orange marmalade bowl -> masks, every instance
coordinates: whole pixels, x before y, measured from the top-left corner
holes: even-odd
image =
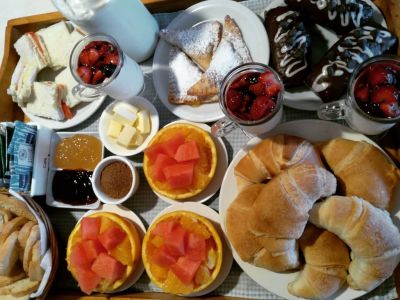
[[[209,220],[204,217],[188,211],[176,211],[164,215],[152,223],[143,240],[142,257],[145,269],[152,282],[166,292],[179,295],[187,295],[201,291],[208,287],[217,277],[221,269],[223,256],[223,251],[221,239],[214,226]]]
[[[141,246],[140,238],[136,227],[128,220],[123,217],[111,212],[98,212],[89,215],[81,219],[70,234],[68,241],[66,255],[67,267],[77,281],[82,291],[89,295],[93,291],[104,293],[115,291],[123,285],[126,281],[130,279],[140,260]],[[94,278],[93,272],[102,272],[109,276],[109,274],[114,272],[118,274],[118,279],[102,278],[96,273],[96,278]],[[99,256],[107,258],[95,267],[94,266]],[[119,270],[115,270],[114,265],[120,266]],[[92,262],[87,262],[90,256],[92,257]],[[119,241],[115,236],[120,236]]]
[[[167,126],[160,130],[150,142],[148,147],[145,151],[143,163],[144,173],[151,188],[156,192],[169,198],[177,200],[183,200],[197,195],[207,187],[214,176],[217,164],[217,153],[216,147],[212,138],[206,131],[199,127],[191,124],[183,123],[176,123]],[[191,185],[180,187],[174,187],[167,181],[159,175],[160,164],[157,161],[159,153],[169,155],[165,160],[172,159],[172,163],[181,164],[194,163],[193,177]],[[198,158],[194,160],[189,160],[182,162],[177,162],[174,159],[179,151],[178,146],[182,144],[189,144],[194,142],[197,146]],[[172,164],[164,160],[161,164],[166,163]],[[178,180],[185,180],[185,177]],[[166,172],[167,175],[172,172]]]

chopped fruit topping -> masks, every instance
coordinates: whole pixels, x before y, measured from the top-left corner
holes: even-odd
[[[72,267],[76,269],[76,268],[81,267],[86,268],[90,267],[91,262],[92,264],[93,259],[89,258],[88,257],[84,248],[81,243],[78,243],[73,249],[70,258],[70,262]]]
[[[171,220],[172,221],[165,221],[158,223],[154,229],[153,229],[152,233],[155,235],[166,238],[172,231],[176,226],[177,224],[176,222]]]
[[[216,251],[212,248],[208,251],[207,256],[207,264],[206,262],[207,267],[211,270],[216,267],[217,255]]]
[[[395,84],[396,80],[394,74],[391,69],[392,68],[382,65],[377,65],[373,67],[372,67],[370,71],[369,72],[369,83],[374,86],[379,85],[389,84],[390,85]]]
[[[90,295],[101,281],[101,277],[100,277],[92,271],[90,269],[84,268],[77,268],[76,270],[76,274],[77,280],[82,291],[88,295]]]
[[[396,103],[399,95],[399,90],[398,90],[393,86],[381,86],[374,90],[371,96],[371,102],[374,103],[378,104],[383,102],[392,103]]]
[[[167,155],[166,155],[162,153],[158,154],[154,162],[152,169],[152,177],[156,180],[161,181],[165,181],[166,179],[165,175],[164,174],[164,169],[169,166],[176,164],[176,161],[172,158],[171,158]]]
[[[151,239],[151,244],[157,248],[160,248],[164,243],[164,238],[163,238],[160,236],[157,235],[155,236]]]
[[[97,275],[103,279],[109,280],[109,281],[113,282],[117,280],[122,278],[125,272],[126,267],[119,262],[119,261],[105,253],[101,253],[95,260],[91,268],[92,271]]]
[[[192,283],[193,280],[196,273],[200,266],[201,262],[199,261],[193,261],[186,257],[180,257],[177,262],[170,267],[171,270],[183,283],[188,284]]]
[[[79,56],[77,72],[79,76],[85,84],[89,84],[96,85],[103,82],[107,78],[111,77],[115,70],[118,64],[119,59],[118,55],[118,51],[113,45],[108,42],[104,41],[93,41],[88,44],[82,51]]]
[[[183,163],[179,163],[168,166],[167,166],[163,169],[164,175],[167,181],[172,188],[183,188],[191,186],[193,182],[194,167],[194,163],[192,162],[187,162]]]
[[[238,91],[233,89],[229,89],[227,93],[227,107],[233,112],[239,111],[242,106],[243,96],[243,94]]]
[[[195,276],[194,280],[195,284],[200,285],[204,284],[210,281],[211,277],[211,275],[210,271],[206,266],[202,265],[201,264]]]
[[[262,118],[269,113],[272,112],[275,106],[275,102],[270,98],[266,96],[258,96],[254,101],[252,107],[251,105],[250,114],[252,120],[258,120]]]
[[[264,95],[266,91],[265,87],[265,83],[261,82],[258,82],[258,83],[250,85],[249,88],[249,89],[254,95],[259,96]]]
[[[181,162],[196,160],[200,158],[200,155],[198,146],[196,142],[197,141],[189,141],[179,146],[179,147],[176,152],[174,157],[176,161]]]
[[[206,240],[200,235],[193,233],[189,233],[188,237],[187,250],[187,257],[192,260],[195,261],[205,261],[206,259]]]
[[[381,103],[379,106],[385,118],[393,118],[399,115],[400,115],[400,111],[398,103],[397,102],[395,103]]]
[[[175,155],[177,150],[181,145],[185,143],[185,138],[182,134],[178,134],[161,144],[163,146],[161,146],[164,151],[164,153],[168,155],[169,157],[174,158]]]
[[[169,269],[167,276],[167,277],[163,285],[164,288],[163,288],[166,292],[170,292],[176,294],[187,294],[193,291],[193,283],[185,284],[170,270]]]
[[[169,267],[173,264],[176,263],[177,259],[176,256],[172,255],[171,254],[166,245],[164,245],[154,251],[151,258],[153,263],[154,263],[162,267]]]
[[[158,143],[153,145],[152,145],[146,149],[144,151],[145,154],[151,162],[154,162],[157,156],[162,153],[165,154],[166,154],[164,150],[163,144]]]
[[[367,84],[365,85],[360,85],[356,91],[355,92],[355,96],[356,100],[363,102],[368,102],[369,98],[369,88]]]
[[[102,245],[109,251],[116,247],[119,244],[125,239],[126,235],[126,234],[123,230],[118,227],[110,227],[105,231],[98,236],[98,238]]]
[[[106,251],[106,250],[98,240],[87,240],[82,242],[82,247],[84,248],[86,255],[89,260],[93,260],[101,253],[107,252]]]
[[[82,239],[85,240],[89,239],[93,240],[97,239],[100,231],[101,221],[101,219],[97,217],[83,217],[81,221],[81,225]]]
[[[185,230],[180,226],[176,226],[165,238],[165,246],[168,250],[168,251],[172,256],[177,257],[184,256],[186,253],[187,235],[187,231]]]

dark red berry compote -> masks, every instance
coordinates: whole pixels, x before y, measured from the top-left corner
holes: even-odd
[[[261,71],[250,70],[240,72],[228,87],[225,96],[225,107],[229,114],[234,116],[238,120],[247,122],[258,121],[268,118],[274,111],[277,106],[277,101],[283,89],[281,82],[273,72],[267,69]]]
[[[373,117],[390,119],[400,116],[400,110],[399,106],[400,98],[400,62],[392,61],[386,60],[388,61],[378,61],[370,64],[363,68],[355,80],[354,89],[354,97],[358,105],[364,112]]]
[[[106,78],[110,78],[116,70],[118,64],[119,58],[118,49],[114,45],[109,42],[105,41],[92,41],[84,47],[79,56],[78,66],[76,71],[77,73],[84,83],[88,84],[95,85],[102,83]]]

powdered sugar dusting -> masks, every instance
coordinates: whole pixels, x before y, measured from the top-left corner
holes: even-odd
[[[164,29],[160,31],[160,36],[168,42],[182,49],[185,53],[191,57],[206,55],[212,55],[217,47],[220,40],[220,34],[221,24],[216,21],[211,22],[205,22],[197,25],[191,28],[182,30],[172,30]]]
[[[243,63],[253,62],[249,51],[247,46],[244,41],[239,27],[237,25],[235,21],[228,15],[225,18],[225,20],[223,30],[222,40],[224,40],[228,41],[232,43],[233,47],[239,54],[242,57]]]
[[[175,103],[194,102],[198,101],[198,96],[189,96],[187,93],[188,89],[200,79],[202,74],[201,70],[194,64],[187,55],[175,47],[171,47],[169,55],[170,55],[170,59],[169,66],[170,64],[169,83],[169,98],[171,102]]]

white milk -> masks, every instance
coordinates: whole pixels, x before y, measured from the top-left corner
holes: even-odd
[[[88,33],[104,33],[114,37],[122,49],[127,55],[137,62],[144,61],[153,54],[158,38],[159,27],[156,21],[140,0],[52,0],[54,4],[60,12],[78,26]]]

